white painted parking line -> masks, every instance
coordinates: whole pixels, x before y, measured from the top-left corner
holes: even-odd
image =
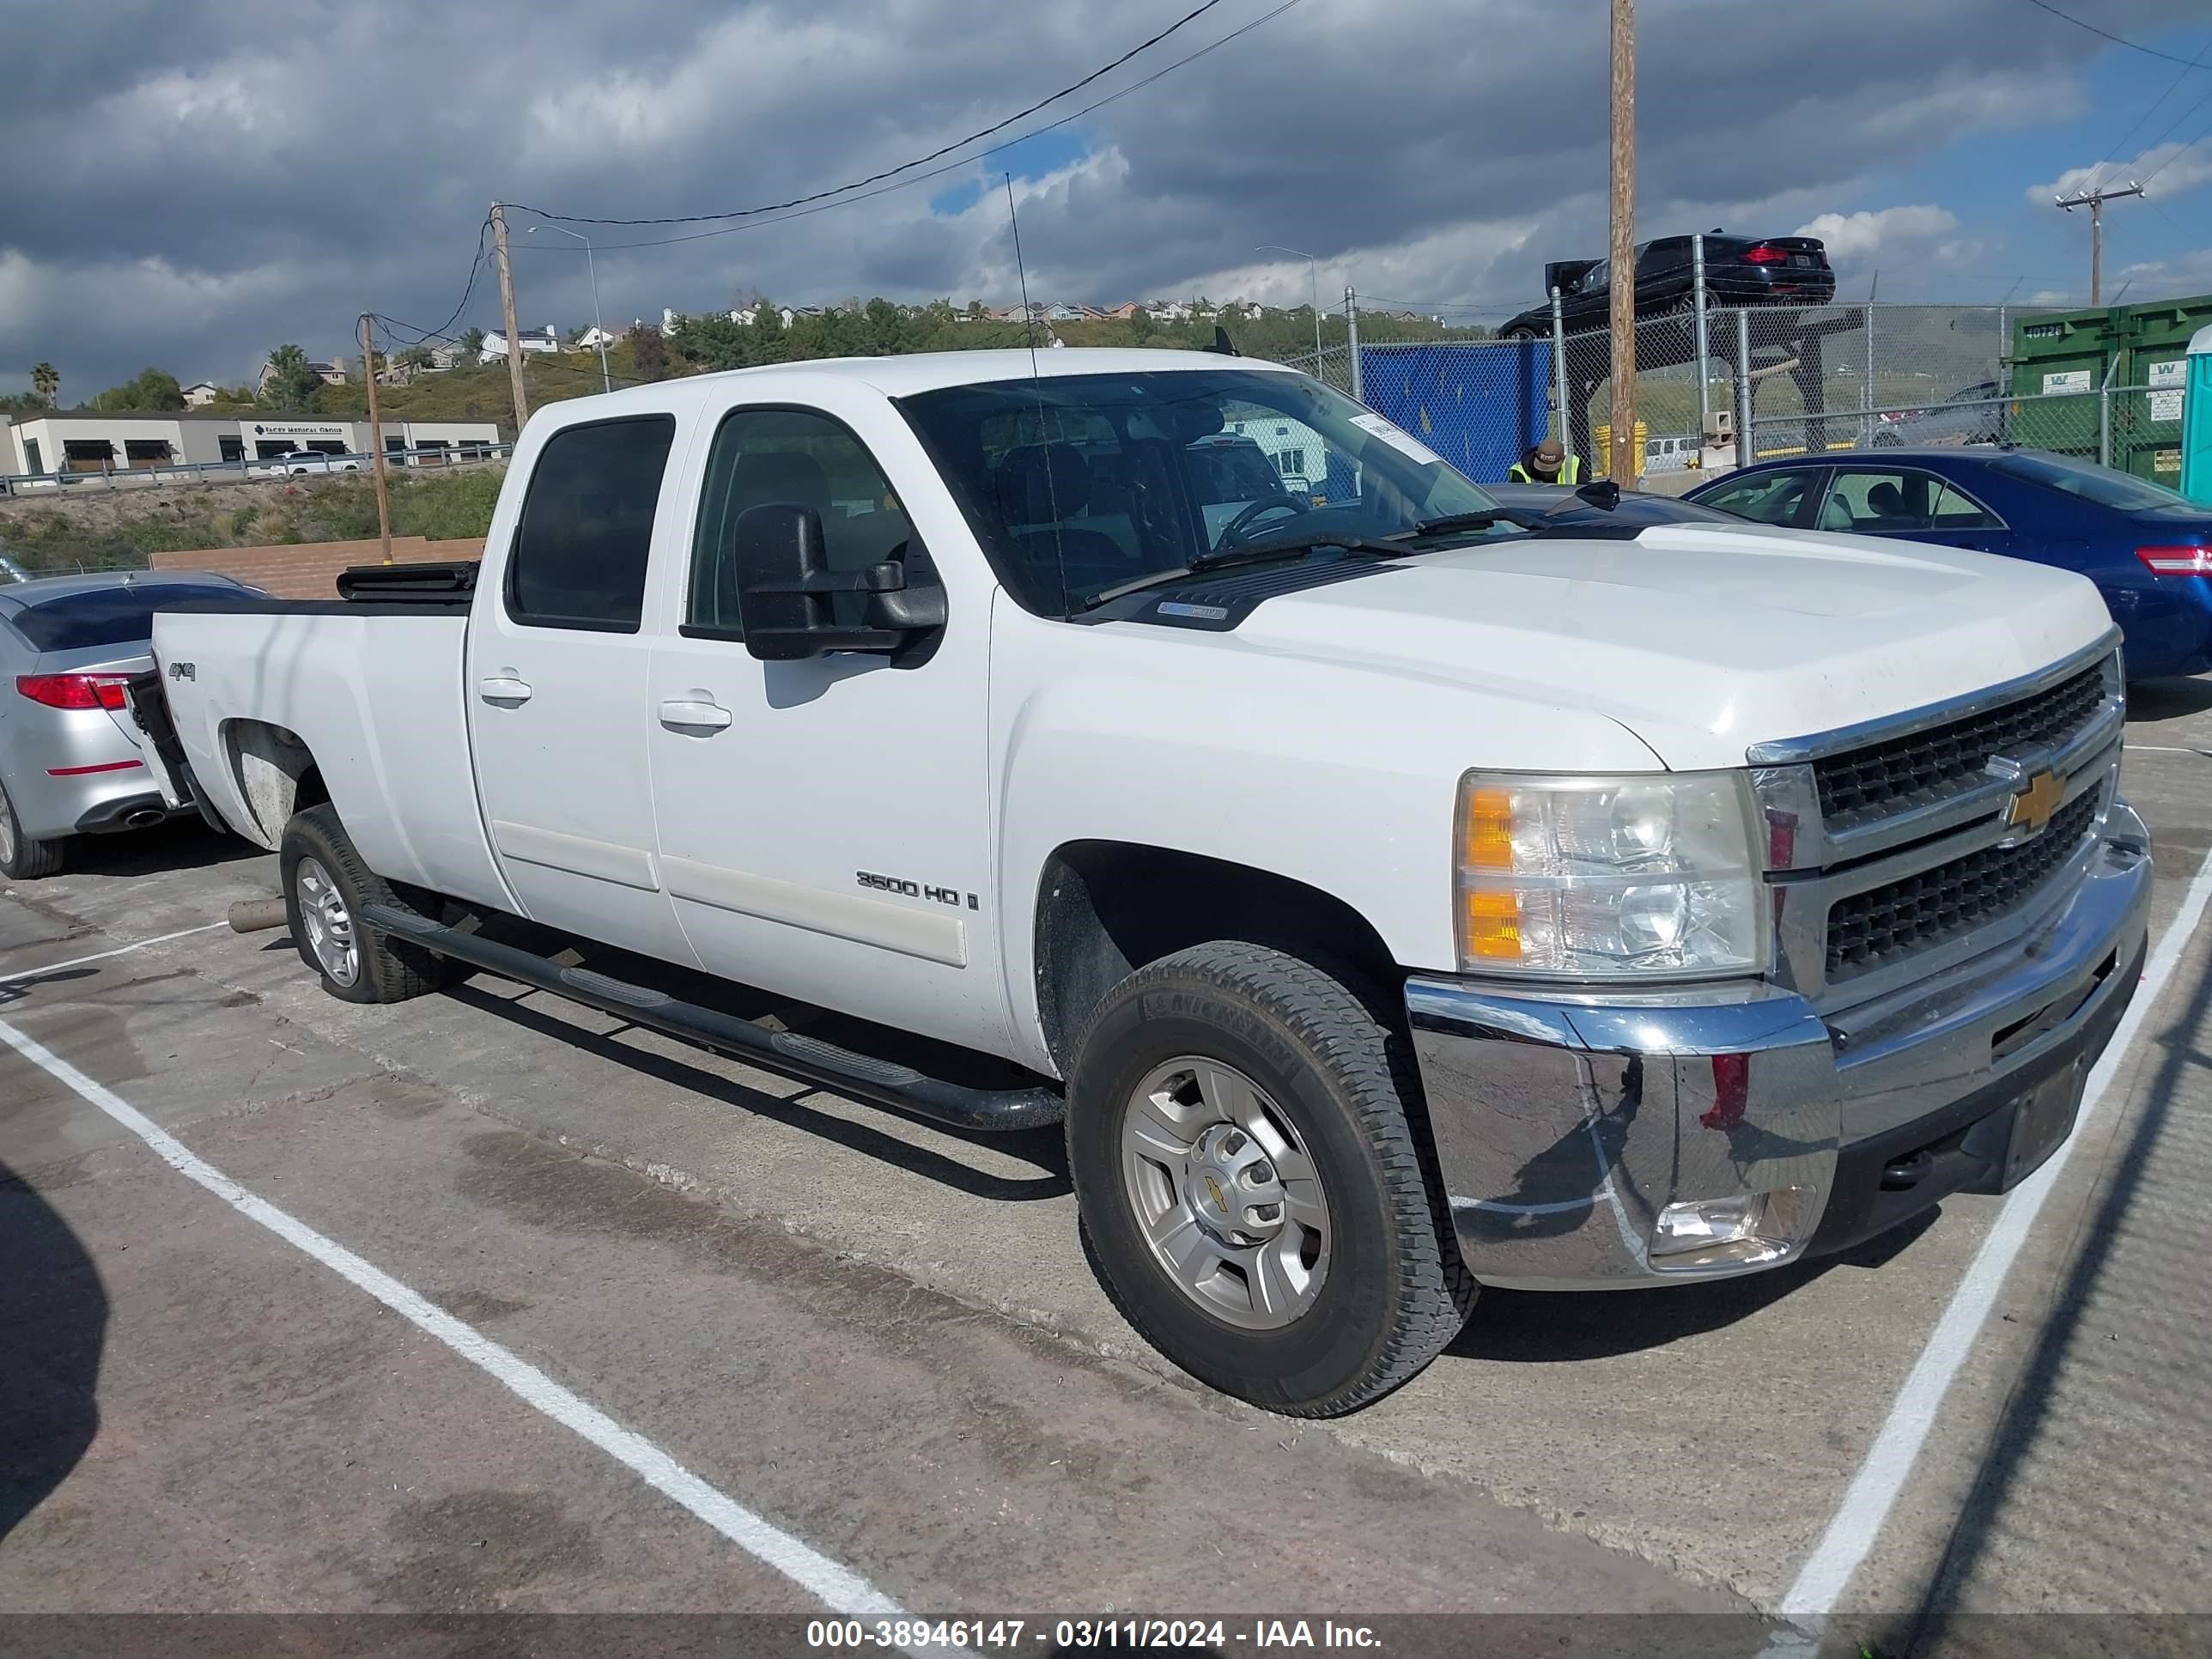
[[[2168,745],[2129,743],[2123,745],[2124,750],[2130,752],[2153,752],[2193,755],[2201,757],[2212,758],[2212,751],[2184,745]]]
[[[2212,898],[2212,854],[2208,854],[2185,894],[2179,910],[2148,961],[2134,1000],[2089,1076],[2075,1131],[2040,1170],[2012,1192],[1923,1347],[1834,1516],[1777,1610],[1793,1621],[1817,1622],[1832,1612],[1875,1540],[1923,1448],[1949,1388],[1984,1322],[2052,1188],[2082,1139],[2081,1129],[2102,1103]]]
[[[0,974],[0,983],[36,977],[125,955],[156,945],[219,929],[227,926],[227,922],[216,922],[150,938],[112,949],[35,968]]]
[[[366,1261],[240,1186],[113,1093],[16,1028],[0,1020],[0,1040],[134,1134],[170,1166],[368,1294],[501,1382],[520,1398],[613,1458],[756,1559],[779,1572],[836,1613],[873,1620],[908,1618],[898,1604],[848,1569],[793,1536],[690,1472],[655,1443],[617,1422],[569,1389]],[[939,1647],[908,1650],[941,1653],[958,1650]]]

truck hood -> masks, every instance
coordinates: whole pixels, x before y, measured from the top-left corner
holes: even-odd
[[[1595,711],[1627,726],[1674,770],[1741,766],[1751,744],[1814,734],[1960,696],[2040,669],[2112,631],[2102,599],[2086,579],[2045,566],[1914,543],[1741,526],[1653,526],[1632,539],[1512,541],[1421,556],[1369,578],[1268,599],[1231,635],[1244,646],[1455,680],[1493,694]]]

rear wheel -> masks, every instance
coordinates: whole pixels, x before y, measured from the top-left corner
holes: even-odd
[[[396,1003],[439,988],[454,972],[446,958],[366,926],[362,908],[370,903],[414,908],[398,891],[362,863],[332,806],[326,802],[294,815],[280,846],[280,871],[291,935],[304,963],[318,974],[327,994],[358,1003]]]
[[[1303,960],[1255,945],[1222,941],[1182,951],[1137,971],[1107,994],[1081,1038],[1069,1093],[1069,1163],[1085,1225],[1108,1287],[1131,1322],[1168,1358],[1213,1388],[1285,1413],[1326,1418],[1358,1409],[1420,1371],[1462,1328],[1474,1296],[1407,1110],[1418,1088],[1402,1044],[1343,983]]]
[[[33,839],[25,834],[3,784],[0,784],[0,877],[15,880],[40,879],[58,873],[63,865],[66,842],[62,839]]]

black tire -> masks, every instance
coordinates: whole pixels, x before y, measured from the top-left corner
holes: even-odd
[[[1419,1085],[1406,1042],[1344,983],[1302,959],[1259,945],[1220,940],[1181,951],[1131,974],[1103,998],[1079,1039],[1068,1097],[1066,1132],[1071,1172],[1085,1231],[1109,1291],[1132,1324],[1165,1357],[1209,1386],[1274,1412],[1317,1418],[1342,1415],[1378,1399],[1424,1369],[1462,1329],[1477,1291],[1461,1260],[1428,1148],[1412,1121]],[[1244,1073],[1292,1123],[1322,1181],[1332,1240],[1329,1264],[1309,1306],[1274,1330],[1249,1330],[1211,1313],[1158,1262],[1142,1233],[1121,1152],[1123,1124],[1146,1073],[1185,1054],[1218,1060]]]
[[[1533,327],[1522,325],[1510,328],[1502,331],[1499,337],[1510,341],[1533,341],[1544,337]]]
[[[34,840],[25,836],[4,786],[0,784],[0,876],[11,880],[26,881],[45,878],[58,873],[64,866],[66,839]]]
[[[361,924],[363,906],[380,903],[404,908],[419,908],[389,883],[367,868],[346,835],[334,807],[325,802],[294,815],[280,843],[280,872],[289,927],[302,962],[319,975],[325,993],[341,1000],[364,1004],[397,1003],[438,989],[454,976],[449,959]],[[335,975],[317,954],[304,914],[300,869],[307,859],[326,875],[349,921],[356,965],[350,982]]]

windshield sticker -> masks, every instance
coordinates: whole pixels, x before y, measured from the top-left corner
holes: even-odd
[[[1352,424],[1388,444],[1421,465],[1442,465],[1441,457],[1381,415],[1367,413],[1352,416]]]

